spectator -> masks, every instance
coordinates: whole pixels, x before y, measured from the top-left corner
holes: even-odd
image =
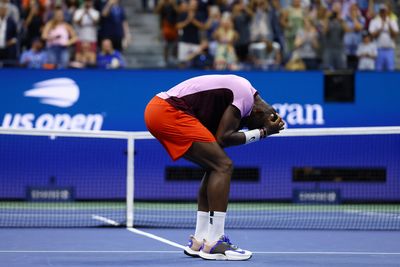
[[[40,38],[41,34],[41,30],[43,26],[43,22],[42,15],[44,8],[40,6],[39,2],[33,1],[29,1],[25,7],[24,5],[23,14],[24,20],[22,26],[23,36],[22,45],[27,48],[30,48],[32,45],[32,41],[38,38]]]
[[[336,6],[335,4],[333,11],[328,20],[326,20],[323,26],[323,65],[325,69],[346,69],[346,58],[343,39],[345,31],[345,25],[344,21],[340,17],[340,6],[338,2]]]
[[[258,69],[267,70],[276,70],[280,69],[280,66],[282,62],[281,49],[279,43],[266,40],[266,41],[256,43],[252,43],[249,48],[250,57],[251,57],[254,68]]]
[[[178,32],[176,28],[177,19],[178,13],[177,14],[178,9],[177,5],[176,0],[160,0],[157,5],[156,10],[160,17],[160,23],[162,36],[164,40],[164,52],[163,50],[164,59],[166,66],[171,65],[171,58],[176,58],[176,49],[178,36]]]
[[[230,4],[234,1],[230,0],[214,0],[216,5],[217,5],[221,13],[229,12],[230,10]],[[249,0],[244,0],[247,1]]]
[[[23,67],[34,69],[40,69],[43,67],[47,60],[45,51],[43,49],[43,44],[41,40],[39,39],[33,39],[31,49],[23,52],[20,59],[20,65]]]
[[[199,49],[188,56],[188,60],[190,63],[190,67],[195,69],[208,70],[213,69],[214,62],[214,58],[212,54],[210,53],[209,48],[208,42],[205,38],[205,40],[202,40],[200,44]]]
[[[253,0],[251,3],[251,7],[254,14],[250,25],[250,39],[254,42],[266,40],[272,40],[272,30],[270,24],[270,20],[268,16],[268,4],[266,0]]]
[[[83,6],[75,12],[73,19],[78,36],[78,41],[76,45],[76,60],[85,64],[94,65],[96,61],[97,43],[97,26],[99,19],[100,15],[98,11],[93,8],[93,0],[85,0]]]
[[[45,11],[44,10],[48,4],[48,0],[21,0],[21,9],[24,11],[28,10],[30,8],[35,4],[38,6],[41,11]],[[42,15],[44,14],[42,13],[41,13]]]
[[[369,30],[372,36],[376,39],[376,43],[378,48],[378,52],[376,62],[376,70],[395,70],[395,39],[399,31],[397,21],[393,19],[388,16],[388,9],[386,5],[382,4],[379,10],[379,15],[374,18],[370,23]]]
[[[364,33],[366,34],[363,34],[363,40],[361,44],[359,44],[358,48],[356,53],[358,57],[358,70],[375,70],[375,62],[377,55],[377,48],[375,43],[371,41],[371,37],[368,33]]]
[[[238,33],[234,30],[232,21],[229,15],[225,15],[221,20],[221,24],[219,28],[214,32],[214,37],[217,42],[217,47],[214,64],[217,70],[223,70],[225,69],[234,70],[238,69],[237,62],[237,58],[234,47],[234,43],[238,38]]]
[[[73,23],[74,16],[76,11],[79,9],[81,1],[79,0],[67,0],[65,1],[66,5],[66,13],[67,15],[65,20],[70,23]]]
[[[217,42],[214,38],[214,32],[219,28],[221,21],[221,14],[219,9],[218,6],[211,6],[209,10],[210,12],[208,19],[205,25],[206,30],[207,30],[206,34],[208,41],[209,39],[208,46],[208,50],[211,55],[215,56],[216,52]]]
[[[320,35],[322,35],[323,31],[324,25],[326,21],[329,17],[329,11],[322,5],[321,0],[316,0],[312,9],[310,12],[309,17],[312,19],[313,23],[317,30]]]
[[[212,5],[214,1],[215,0],[197,0],[197,15],[200,22],[204,23],[207,21],[209,13],[209,10]]]
[[[3,63],[4,66],[10,66],[14,65],[14,62],[17,58],[16,52],[17,34],[17,28],[16,24],[12,18],[8,16],[8,5],[4,4],[5,3],[0,3],[0,63]]]
[[[112,41],[109,39],[103,39],[101,45],[101,50],[97,57],[97,65],[99,68],[108,69],[114,69],[123,68],[125,67],[125,63],[121,53],[113,48]]]
[[[285,38],[285,42],[286,46],[285,51],[289,52],[293,51],[294,47],[294,41],[298,30],[303,29],[303,22],[305,17],[305,13],[301,5],[301,0],[292,0],[292,5],[283,12],[282,15],[281,23],[284,29]]]
[[[74,44],[77,40],[77,36],[74,30],[71,25],[64,21],[64,14],[62,8],[56,8],[54,12],[54,16],[44,27],[42,35],[42,39],[46,40],[47,46],[47,54],[49,63],[58,68],[67,68],[69,64],[70,56],[70,46]]]
[[[20,13],[18,7],[14,4],[9,1],[11,0],[0,0],[0,4],[1,2],[4,3],[7,7],[7,17],[13,18],[12,19],[17,26],[20,20]]]
[[[72,67],[77,68],[81,68],[92,67],[96,66],[96,62],[97,56],[95,53],[93,56],[93,47],[87,42],[83,42],[85,43],[81,43],[80,52],[75,54],[75,60],[69,65]]]
[[[297,51],[299,57],[301,58],[305,65],[307,70],[314,70],[318,69],[318,60],[317,56],[319,45],[318,38],[318,34],[316,29],[310,20],[311,19],[304,19],[304,29],[298,30],[295,41],[295,51]]]
[[[240,62],[246,62],[248,59],[248,55],[249,51],[248,48],[250,44],[250,24],[253,16],[253,12],[248,6],[243,3],[243,0],[241,0],[234,4],[232,10],[232,17],[235,31],[237,32],[239,37],[235,44],[235,50],[237,55]]]
[[[281,23],[282,10],[280,2],[280,0],[271,0],[270,18],[273,37],[273,41],[278,43],[282,49],[285,47],[284,36],[284,32]]]
[[[128,22],[127,22],[124,8],[120,4],[120,0],[108,0],[101,13],[102,17],[100,28],[100,39],[111,39],[114,48],[120,51],[128,47],[131,37]]]
[[[326,9],[326,8],[323,3],[322,0],[314,0],[309,12],[308,16],[313,20],[316,20],[318,16],[318,13],[324,12]]]
[[[200,39],[200,31],[206,29],[204,25],[200,20],[197,10],[197,0],[190,0],[189,3],[181,2],[180,8],[181,12],[178,17],[178,22],[176,26],[178,30],[182,31],[178,44],[178,60],[182,66],[186,65],[188,56],[199,49]]]
[[[346,26],[347,31],[344,36],[344,42],[346,51],[347,61],[347,66],[351,69],[355,70],[357,67],[357,58],[356,51],[358,46],[361,42],[362,38],[361,34],[365,24],[365,20],[362,16],[361,13],[356,4],[352,4],[350,8],[349,13],[345,20]]]

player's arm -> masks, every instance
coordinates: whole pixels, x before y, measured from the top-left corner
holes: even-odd
[[[241,119],[240,113],[239,109],[232,105],[228,106],[223,115],[217,130],[216,137],[218,144],[222,147],[226,147],[240,145],[248,143],[252,136],[246,136],[246,134],[238,131],[240,127]],[[266,137],[267,134],[266,129],[262,128],[253,130],[254,138],[258,139]]]

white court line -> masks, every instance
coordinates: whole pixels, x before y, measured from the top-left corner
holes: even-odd
[[[108,218],[102,216],[96,215],[92,215],[92,219],[93,219],[109,224],[115,226],[119,226],[121,225],[117,222]]]
[[[0,251],[0,253],[133,253],[131,254],[136,253],[181,253],[181,251],[136,251],[95,251],[97,250],[90,251],[81,250],[83,251],[62,251],[64,250],[58,251],[15,251],[9,250],[11,251]]]
[[[175,247],[179,248],[183,250],[186,247],[177,243],[166,239],[153,234],[148,233],[134,228],[127,228],[128,231],[141,235],[145,236],[150,238],[161,242]]]
[[[287,255],[347,255],[385,255],[389,256],[392,255],[396,256],[400,256],[400,252],[347,252],[325,251],[284,251],[256,251],[252,253],[254,254]],[[75,253],[79,254],[80,253],[84,254],[85,253],[91,254],[100,253],[114,253],[118,254],[119,253],[123,254],[124,253],[128,254],[141,253],[168,253],[172,254],[177,253],[183,253],[180,251],[106,251],[108,250],[102,251],[61,251],[24,251],[8,250],[10,251],[4,250],[6,251],[0,251],[0,253],[39,253],[37,254],[46,253],[71,253],[71,254]]]
[[[164,238],[158,236],[153,234],[148,233],[144,231],[133,228],[127,228],[127,230],[133,233],[141,235],[158,241],[169,245],[183,250],[185,247],[177,243]],[[96,220],[101,221],[114,226],[118,226],[121,225],[117,222],[113,220],[102,216],[96,215],[92,215],[92,218]]]
[[[400,252],[348,252],[324,251],[320,252],[316,251],[307,251],[303,252],[299,251],[293,251],[289,252],[281,251],[273,251],[269,252],[265,251],[254,252],[254,254],[268,254],[295,255],[293,254],[302,255],[399,255],[400,257]],[[177,243],[153,234],[148,233],[144,231],[133,228],[127,228],[127,230],[133,233],[139,234],[172,246],[177,248],[184,249],[185,247]],[[93,219],[99,220],[116,226],[120,225],[119,223],[103,216],[93,215]],[[176,251],[165,252],[168,253],[174,253],[178,251]],[[122,253],[129,253],[129,251],[119,252]],[[162,251],[157,253],[163,253]],[[130,251],[134,254],[135,252]],[[108,252],[111,253],[113,252]]]

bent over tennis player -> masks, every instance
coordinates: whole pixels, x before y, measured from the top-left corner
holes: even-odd
[[[148,104],[145,111],[145,121],[148,129],[159,141],[165,148],[174,161],[182,157],[201,166],[205,171],[198,194],[198,206],[196,227],[194,235],[190,237],[189,243],[184,252],[190,256],[213,260],[248,260],[252,255],[251,251],[243,250],[232,244],[225,234],[224,229],[230,186],[230,180],[233,170],[233,163],[224,151],[224,147],[247,144],[277,133],[284,128],[284,123],[273,108],[263,100],[249,81],[242,77],[234,75],[203,75],[186,80],[167,91],[157,94]],[[248,131],[239,131],[246,127]]]

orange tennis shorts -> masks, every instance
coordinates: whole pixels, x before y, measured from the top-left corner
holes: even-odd
[[[216,142],[216,140],[212,133],[196,118],[174,107],[165,100],[155,96],[148,104],[145,110],[144,116],[146,125],[151,134],[157,138],[167,151],[170,156],[173,160],[176,160],[183,156],[191,146],[193,142]]]

